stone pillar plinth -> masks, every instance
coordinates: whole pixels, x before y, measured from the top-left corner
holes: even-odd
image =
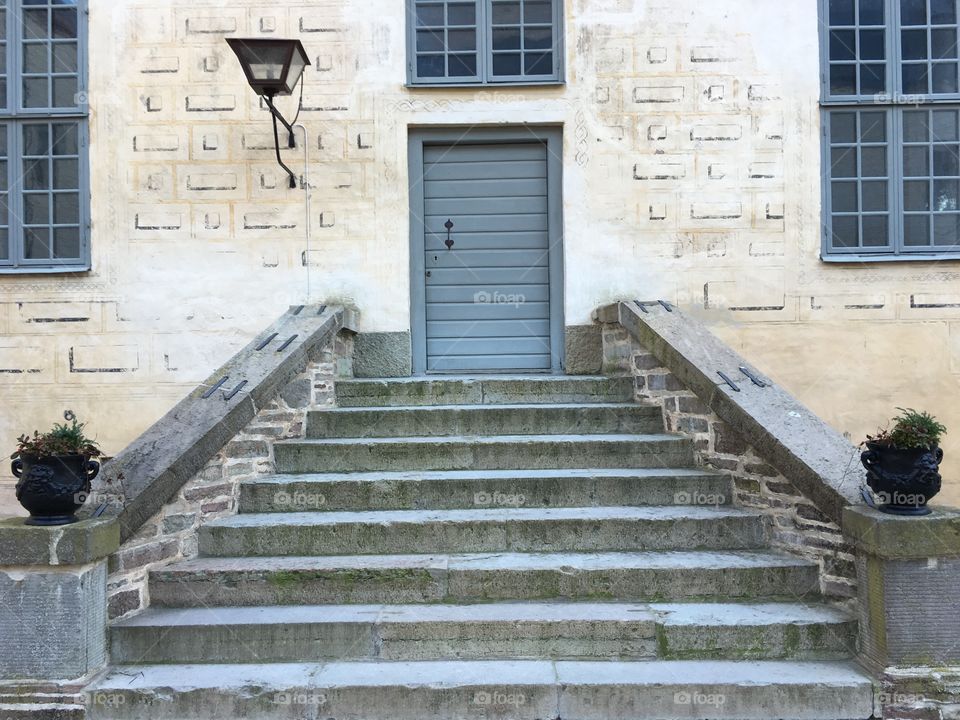
[[[119,546],[119,526],[113,519],[93,519],[58,527],[33,527],[24,525],[23,518],[0,519],[0,682],[5,688],[22,683],[26,688],[82,680],[103,667],[107,659],[107,558]]]
[[[859,593],[860,651],[863,662],[875,671],[883,671],[892,667],[960,666],[960,510],[939,508],[927,517],[902,517],[886,514],[864,506],[846,508],[843,519],[843,531],[856,550]]]

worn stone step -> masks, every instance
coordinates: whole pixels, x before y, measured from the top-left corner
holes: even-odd
[[[602,435],[525,435],[478,437],[433,437],[377,438],[285,441],[275,443],[274,452],[277,471],[283,473],[398,471],[409,470],[495,470],[581,468],[689,467],[694,465],[693,442],[688,438],[669,435],[641,435],[606,434]]]
[[[150,572],[150,597],[153,606],[180,607],[229,604],[233,606],[360,603],[364,604],[489,602],[499,600],[554,600],[691,601],[695,600],[750,601],[814,598],[819,596],[819,569],[815,563],[778,552],[665,552],[555,553],[507,553],[385,556],[202,558],[181,562]]]
[[[307,438],[338,438],[473,435],[617,434],[648,434],[665,432],[662,410],[658,407],[629,403],[610,404],[579,404],[521,405],[462,405],[417,407],[341,408],[311,411],[307,416],[306,433]]]
[[[239,512],[246,513],[307,511],[452,509],[476,507],[575,507],[637,505],[725,505],[732,503],[732,488],[729,476],[698,469],[613,469],[580,469],[390,472],[341,474],[281,475],[246,481],[240,485]]]
[[[519,375],[509,376],[374,379],[368,380],[338,380],[335,385],[335,400],[338,407],[459,405],[470,404],[561,403],[594,403],[627,402],[633,400],[634,393],[632,377],[552,376]]]
[[[244,716],[260,720],[316,718],[356,718],[366,720],[466,720],[481,717],[508,720],[648,720],[674,718],[724,720],[865,720],[873,715],[873,683],[851,663],[787,661],[744,662],[722,661],[598,662],[571,661],[507,661],[349,662],[294,664],[138,665],[115,667],[89,691],[114,702],[90,703],[90,720],[123,720],[147,717],[156,720],[233,720]]]
[[[781,604],[654,604],[534,602],[469,605],[337,605],[153,609],[111,627],[111,658],[114,663],[251,663],[373,659],[396,660],[471,659],[667,659],[679,656],[724,659],[755,659],[851,657],[855,654],[856,625],[849,615],[829,605]]]
[[[239,514],[210,521],[200,528],[200,553],[207,556],[251,556],[430,553],[601,551],[636,551],[690,549],[747,549],[760,547],[765,537],[762,516],[756,512],[730,507],[669,506],[665,507],[522,508],[356,512]]]

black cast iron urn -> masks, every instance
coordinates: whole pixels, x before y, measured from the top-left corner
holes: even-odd
[[[866,449],[861,455],[861,461],[867,472],[867,483],[883,504],[878,509],[888,514],[917,516],[931,514],[927,502],[940,492],[942,481],[938,468],[943,459],[943,451],[939,447],[902,449],[867,441]]]
[[[100,464],[80,454],[60,455],[40,457],[22,454],[13,459],[11,466],[12,472],[18,479],[16,490],[17,500],[31,513],[25,524],[48,526],[69,524],[77,521],[76,513],[83,504],[91,488],[91,481],[99,474]]]

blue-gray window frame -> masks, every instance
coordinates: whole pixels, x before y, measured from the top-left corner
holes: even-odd
[[[551,76],[507,76],[492,78],[492,23],[491,14],[492,0],[472,0],[477,4],[476,17],[478,66],[476,77],[438,77],[418,78],[416,68],[416,0],[405,0],[406,21],[407,85],[411,87],[471,87],[489,85],[509,85],[520,86],[543,85],[562,85],[565,80],[565,44],[563,0],[552,0],[554,38],[553,53],[554,71]]]
[[[819,0],[821,113],[821,165],[822,217],[821,260],[826,262],[951,260],[960,258],[960,236],[955,246],[929,247],[904,247],[903,182],[903,155],[902,112],[914,109],[960,109],[960,93],[920,94],[904,95],[902,91],[902,62],[900,50],[900,0],[884,0],[886,37],[885,49],[886,87],[881,97],[860,95],[834,96],[830,94],[830,65],[829,54],[830,32],[829,0]],[[888,246],[875,248],[832,248],[831,138],[830,133],[831,112],[844,111],[883,111],[887,116],[888,142],[888,210],[891,215]],[[960,0],[955,0],[958,5],[957,14],[960,21]],[[857,213],[863,214],[862,206]]]
[[[90,203],[88,73],[89,38],[88,33],[88,0],[77,0],[77,94],[79,105],[68,108],[22,108],[22,27],[20,11],[23,7],[23,0],[6,0],[6,14],[7,106],[0,108],[0,123],[7,128],[8,217],[9,259],[0,261],[0,274],[42,274],[84,272],[91,268],[90,229]],[[52,259],[24,259],[23,192],[18,179],[23,176],[22,127],[32,122],[47,123],[58,121],[75,121],[78,127],[79,201],[79,220],[80,248],[79,259],[62,260]]]

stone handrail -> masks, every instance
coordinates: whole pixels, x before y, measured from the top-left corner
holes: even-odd
[[[857,448],[788,393],[760,375],[747,361],[715,336],[700,322],[667,303],[631,301],[612,304],[596,311],[596,319],[601,322],[620,324],[682,382],[713,410],[716,415],[743,436],[767,462],[789,479],[824,513],[841,527],[844,507],[862,502],[859,491],[864,477]],[[733,381],[737,391],[720,376],[721,372]],[[755,384],[742,368],[765,384]]]
[[[84,508],[84,514],[115,516],[119,520],[121,541],[128,539],[241,430],[272,397],[303,369],[307,364],[349,320],[349,312],[340,307],[309,305],[291,308],[114,458],[107,463],[93,490],[93,496],[109,498],[108,502]]]

